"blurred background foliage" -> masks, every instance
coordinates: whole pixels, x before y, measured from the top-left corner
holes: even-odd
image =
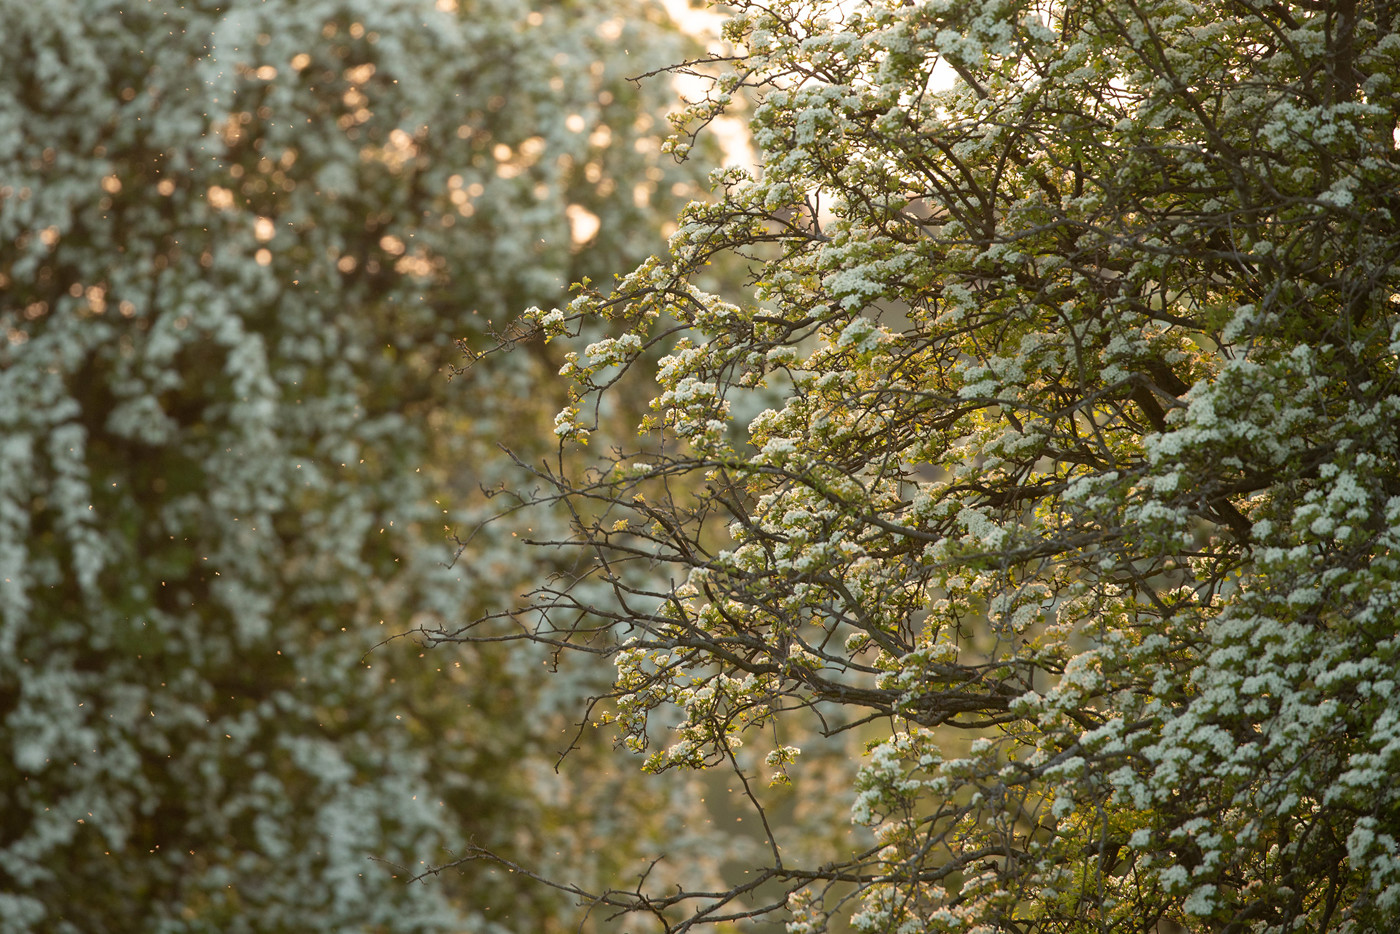
[[[631,266],[660,247],[665,224],[695,192],[699,159],[678,167],[658,146],[670,85],[625,79],[687,56],[686,42],[657,7],[634,0],[292,0],[156,3],[139,0],[0,0],[8,51],[0,77],[0,789],[0,932],[573,930],[572,900],[473,864],[424,886],[404,880],[477,844],[590,888],[624,874],[659,839],[683,847],[686,832],[654,779],[618,774],[586,736],[575,769],[551,768],[597,672],[539,679],[540,653],[425,648],[397,633],[440,628],[501,608],[548,570],[549,553],[523,552],[511,517],[483,527],[452,566],[448,537],[501,507],[479,493],[503,481],[502,440],[528,459],[551,449],[555,399],[541,378],[559,365],[541,349],[491,358],[448,381],[458,339],[480,337],[527,305],[557,303],[567,282]]]

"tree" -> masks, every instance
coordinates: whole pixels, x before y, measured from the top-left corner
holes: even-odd
[[[729,764],[764,817],[760,772],[804,784],[801,750],[784,738],[803,724],[868,740],[850,818],[873,833],[870,846],[797,861],[772,821],[770,862],[728,891],[611,892],[618,909],[655,913],[671,931],[727,917],[786,917],[790,930],[941,931],[1153,931],[1172,921],[1196,931],[1387,931],[1400,922],[1400,722],[1396,700],[1400,601],[1400,217],[1400,5],[1114,0],[818,3],[741,1],[726,31],[736,52],[686,66],[716,74],[712,95],[681,115],[675,150],[745,94],[762,171],[716,174],[717,200],[687,207],[668,259],[648,260],[605,295],[584,286],[570,306],[529,315],[549,338],[609,328],[565,365],[574,390],[556,428],[567,444],[588,438],[610,393],[634,374],[658,381],[648,444],[588,473],[538,468],[576,517],[569,543],[596,556],[586,576],[615,595],[589,604],[569,581],[544,585],[521,622],[535,640],[611,655],[617,682],[602,712],[655,771]],[[753,288],[730,303],[696,286],[707,262],[730,253],[750,258]]]
[[[415,626],[505,606],[513,582],[541,572],[512,549],[512,528],[496,526],[475,538],[453,570],[443,527],[464,528],[482,507],[478,485],[495,483],[493,436],[549,434],[551,413],[530,390],[547,358],[521,355],[446,383],[457,336],[482,333],[524,303],[556,300],[568,280],[639,259],[653,249],[693,172],[668,166],[648,131],[662,95],[624,80],[656,55],[672,61],[684,48],[656,8],[635,3],[529,5],[515,0],[330,0],[126,5],[89,0],[41,4],[4,0],[7,64],[0,81],[0,539],[0,931],[426,931],[554,928],[567,922],[567,907],[482,872],[439,887],[405,886],[404,878],[475,841],[560,863],[573,851],[532,834],[557,823],[564,788],[537,777],[553,759],[558,707],[583,686],[544,684],[490,653],[446,654],[426,668],[411,642],[378,643]],[[621,865],[632,845],[618,838],[599,867]]]

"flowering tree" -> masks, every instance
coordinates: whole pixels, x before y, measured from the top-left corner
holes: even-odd
[[[540,469],[576,516],[571,543],[595,553],[588,577],[612,588],[610,603],[589,603],[572,580],[543,587],[524,623],[533,639],[612,655],[618,680],[602,713],[655,771],[726,764],[737,771],[771,841],[770,862],[730,890],[611,893],[612,904],[669,918],[665,929],[774,913],[795,932],[823,931],[844,916],[860,931],[1152,931],[1169,920],[1199,931],[1392,931],[1400,916],[1400,278],[1400,5],[1119,0],[810,3],[738,2],[711,96],[682,115],[674,149],[745,94],[762,171],[716,174],[717,201],[686,208],[668,260],[648,260],[605,295],[583,286],[570,306],[531,316],[555,340],[603,322],[612,329],[566,362],[574,392],[555,429],[566,443],[588,439],[611,392],[634,371],[656,377],[650,444],[585,475]],[[803,723],[870,741],[853,786],[852,821],[871,831],[870,846],[795,859],[755,777],[808,781],[792,733]],[[753,291],[736,305],[696,286],[709,260],[732,252],[750,258]]]
[[[646,132],[661,96],[625,81],[654,54],[670,61],[684,53],[654,8],[626,1],[535,10],[518,0],[323,0],[168,4],[3,0],[7,61],[0,73],[0,781],[0,931],[389,931],[550,929],[560,908],[479,873],[444,887],[405,886],[402,867],[443,860],[473,840],[538,855],[529,835],[559,809],[537,793],[534,762],[559,701],[483,653],[437,656],[429,667],[409,642],[375,645],[413,625],[493,608],[530,567],[509,549],[510,528],[483,532],[451,571],[443,527],[464,525],[478,506],[493,433],[548,434],[551,411],[529,401],[538,361],[522,355],[448,384],[439,372],[457,358],[452,336],[479,332],[521,304],[554,300],[567,280],[644,257],[679,204],[670,188],[686,181]]]

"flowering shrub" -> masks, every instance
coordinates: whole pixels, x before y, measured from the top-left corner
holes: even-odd
[[[581,686],[547,687],[489,654],[440,654],[426,661],[408,640],[377,646],[399,632],[498,607],[532,570],[501,524],[476,537],[453,569],[443,530],[476,520],[496,436],[545,432],[551,410],[530,394],[540,364],[521,354],[446,383],[458,334],[480,333],[519,304],[555,300],[567,281],[654,251],[690,172],[670,165],[647,130],[660,97],[625,80],[654,55],[673,61],[682,48],[654,10],[627,1],[540,12],[517,0],[324,0],[206,3],[2,0],[8,58],[0,77],[0,781],[0,931],[393,931],[545,929],[568,923],[561,902],[522,895],[512,880],[476,872],[430,888],[403,880],[478,841],[536,856],[565,794],[549,775],[560,704]],[[547,852],[572,861],[569,841],[550,839]]]
[[[630,747],[651,750],[665,728],[678,738],[647,760],[652,770],[727,764],[748,782],[766,768],[738,747],[811,724],[828,734],[857,729],[872,743],[854,781],[852,817],[872,843],[797,862],[774,821],[770,863],[725,894],[693,892],[692,922],[772,913],[809,932],[844,917],[856,931],[1151,931],[1162,920],[1204,931],[1387,931],[1400,922],[1400,627],[1400,222],[1400,9],[1390,5],[1113,0],[817,3],[739,1],[712,95],[680,114],[674,149],[746,94],[762,168],[716,173],[717,200],[687,207],[667,260],[648,260],[607,295],[584,289],[569,307],[535,314],[550,336],[606,324],[611,334],[566,367],[574,392],[557,432],[582,439],[625,370],[655,373],[653,443],[588,476],[549,475],[577,510],[573,542],[597,555],[590,573],[615,589],[621,610],[586,606],[569,587],[544,588],[529,617],[536,639],[593,650],[600,616],[621,629],[612,717]],[[724,253],[749,257],[753,289],[736,305],[696,286],[707,262]],[[803,787],[800,751],[777,740],[767,766]],[[634,558],[652,562],[671,585],[645,587],[624,573]]]

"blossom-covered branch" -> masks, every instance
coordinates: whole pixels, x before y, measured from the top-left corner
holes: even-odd
[[[741,741],[806,722],[824,734],[880,728],[854,782],[853,818],[878,844],[783,877],[789,931],[822,931],[837,915],[868,931],[1149,931],[1162,919],[1217,931],[1388,930],[1400,915],[1400,723],[1395,706],[1400,594],[1400,320],[1399,7],[1392,3],[1269,4],[1143,0],[808,3],[740,3],[726,33],[737,49],[710,97],[677,118],[683,134],[747,95],[762,170],[716,173],[717,199],[687,208],[670,255],[534,319],[553,339],[608,328],[564,367],[574,396],[555,424],[563,441],[588,439],[615,388],[638,373],[658,381],[646,445],[585,476],[541,474],[571,510],[581,576],[538,591],[524,631],[553,645],[606,646],[618,668],[611,718],[634,749],[673,736],[647,763],[654,770],[728,763],[745,776],[764,766],[733,756]],[[708,262],[725,254],[748,258],[752,287],[736,302],[702,290]],[[778,745],[769,765],[801,785],[799,750]]]

